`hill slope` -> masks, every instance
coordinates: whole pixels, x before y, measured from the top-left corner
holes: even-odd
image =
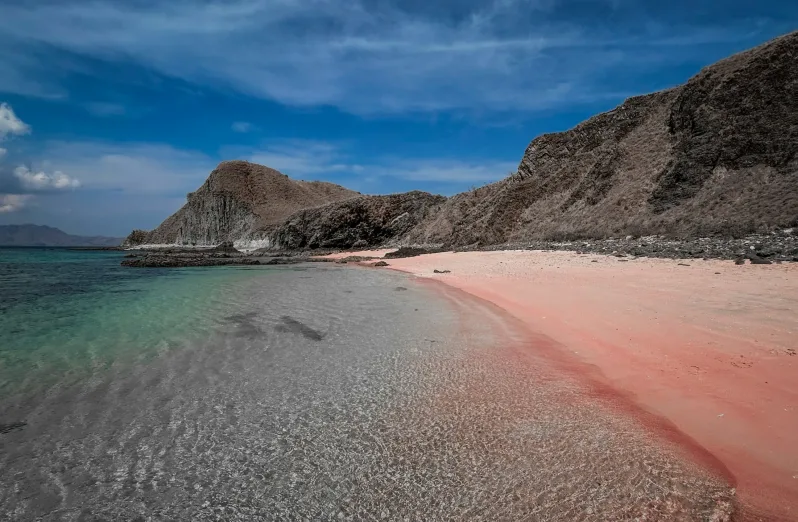
[[[404,239],[413,243],[442,243],[451,245],[492,244],[521,240],[656,234],[687,236],[715,234],[734,235],[798,224],[798,31],[707,67],[683,86],[653,94],[632,98],[612,111],[594,117],[568,131],[540,136],[531,142],[520,163],[517,174],[499,182],[449,199],[438,213],[426,219]]]
[[[272,247],[279,249],[338,248],[342,249],[374,246],[393,242],[404,236],[426,217],[437,210],[447,198],[419,191],[381,196],[362,196],[295,213],[273,231],[270,237]]]
[[[118,246],[122,242],[122,238],[115,238],[99,236],[86,237],[67,234],[59,229],[51,227],[30,224],[22,225],[6,225],[0,226],[0,246],[47,246],[64,247],[87,246],[97,247]]]
[[[198,191],[189,194],[187,204],[152,232],[135,231],[125,243],[216,245],[224,241],[260,241],[262,246],[285,248],[375,246],[380,244],[489,245],[537,239],[599,238],[630,235],[735,236],[798,225],[798,31],[709,66],[684,85],[661,92],[630,98],[617,108],[594,117],[565,132],[543,135],[530,142],[515,174],[499,182],[446,199],[418,192],[389,196],[364,196],[330,183],[294,181],[272,169],[242,161],[222,162]]]
[[[296,211],[358,196],[358,193],[331,183],[296,181],[273,169],[244,161],[227,161],[219,164],[200,188],[187,196],[187,203],[152,232],[134,231],[125,241],[126,246],[142,244],[179,244],[214,245],[227,241],[243,241],[264,239],[268,231]]]

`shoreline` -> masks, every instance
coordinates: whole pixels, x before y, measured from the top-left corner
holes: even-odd
[[[553,340],[549,356],[559,358],[587,380],[598,379],[649,412],[669,420],[675,428],[717,458],[736,478],[743,519],[794,520],[798,511],[798,451],[790,434],[798,433],[798,386],[794,377],[798,367],[794,338],[798,328],[798,267],[790,263],[770,266],[737,266],[731,261],[691,260],[689,265],[674,260],[642,258],[625,261],[602,255],[578,255],[571,252],[497,251],[485,252],[439,253],[389,260],[389,268],[440,282],[489,302],[521,321],[530,331]],[[381,251],[340,253],[336,256],[385,254]]]

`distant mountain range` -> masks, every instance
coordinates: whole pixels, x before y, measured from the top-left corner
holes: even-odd
[[[67,247],[87,246],[94,247],[119,246],[123,238],[117,238],[98,236],[87,237],[68,234],[59,229],[51,227],[31,224],[22,225],[0,225],[0,246],[44,246]]]

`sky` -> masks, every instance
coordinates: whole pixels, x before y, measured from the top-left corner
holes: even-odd
[[[0,224],[34,223],[55,226],[73,234],[124,236],[133,228],[151,229],[179,208],[221,160],[242,159],[268,165],[296,179],[331,181],[371,195],[417,189],[449,195],[505,177],[515,170],[530,140],[543,133],[563,131],[594,114],[611,109],[628,97],[682,84],[706,65],[798,28],[798,2],[770,0],[654,0],[169,0],[0,0]]]

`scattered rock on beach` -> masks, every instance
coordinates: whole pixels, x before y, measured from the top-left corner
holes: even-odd
[[[236,253],[240,252],[234,247],[233,242],[227,241],[221,243],[212,249],[215,252]]]
[[[390,266],[387,262],[383,261],[378,261],[378,262],[373,264],[372,266],[377,267],[381,267]]]
[[[393,252],[386,253],[384,257],[387,259],[394,258],[392,259],[400,258],[413,257],[425,254],[439,252],[440,250],[433,249],[429,249],[417,247],[402,247],[397,250]]]
[[[370,256],[363,256],[351,255],[353,256],[348,256],[340,259],[336,262],[360,262],[369,261],[377,258]]]
[[[451,273],[451,271],[449,270],[442,270],[434,269],[434,273],[438,274],[442,274]]]

